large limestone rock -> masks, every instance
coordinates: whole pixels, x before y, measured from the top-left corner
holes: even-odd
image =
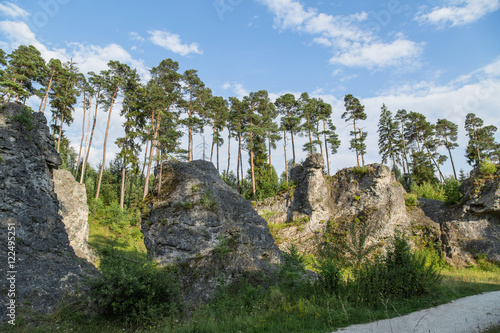
[[[95,261],[95,255],[88,245],[89,228],[88,219],[88,209],[85,185],[77,182],[69,171],[60,169],[53,170],[54,189],[59,201],[59,213],[62,217],[63,222],[69,238],[70,244],[76,255],[90,262]]]
[[[77,291],[81,293],[88,289],[86,278],[93,276],[97,272],[94,266],[76,256],[69,243],[68,235],[58,213],[59,203],[55,194],[52,173],[62,162],[55,150],[53,139],[49,132],[45,117],[37,112],[20,118],[22,106],[11,103],[0,107],[0,277],[0,298],[2,306],[0,308],[0,321],[8,320],[6,313],[6,306],[11,300],[15,300],[17,314],[33,311],[39,313],[50,313],[55,309],[62,297],[74,295]],[[7,237],[11,235],[7,233],[8,227],[15,227],[15,244],[11,244],[13,248],[8,247]],[[7,276],[15,276],[15,299],[8,296],[13,280],[7,281]],[[15,251],[15,264],[7,267],[9,252]]]
[[[275,237],[280,248],[286,250],[293,242],[300,250],[314,253],[317,249],[319,244],[323,242],[328,233],[343,234],[351,224],[360,221],[366,225],[370,225],[372,230],[370,240],[382,245],[387,244],[386,240],[392,237],[397,230],[409,232],[412,228],[412,222],[408,215],[404,199],[404,189],[395,179],[388,167],[378,164],[372,164],[362,168],[349,168],[341,170],[331,178],[325,177],[323,173],[323,160],[320,154],[312,154],[306,160],[304,165],[295,167],[291,173],[291,179],[297,183],[295,191],[291,195],[291,200],[286,195],[268,200],[264,203],[258,203],[257,210],[264,216],[273,216],[269,223],[278,224]],[[283,218],[285,208],[287,219]]]
[[[246,276],[262,279],[269,275],[275,266],[281,262],[281,253],[275,244],[265,221],[253,209],[251,203],[244,199],[234,190],[224,183],[211,163],[203,161],[194,161],[189,163],[164,162],[162,168],[161,191],[157,194],[157,182],[148,199],[148,208],[143,215],[141,226],[149,256],[161,265],[177,265],[181,270],[183,290],[188,303],[195,304],[210,300],[217,284],[231,284],[241,277]]]
[[[471,177],[464,182],[460,189],[463,195],[461,204],[451,207],[443,207],[439,212],[442,232],[442,242],[447,257],[452,264],[463,266],[471,264],[478,255],[484,254],[488,259],[500,262],[500,168],[495,175],[484,177],[477,171],[472,172]]]

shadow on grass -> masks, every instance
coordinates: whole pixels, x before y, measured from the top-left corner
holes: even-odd
[[[141,261],[146,261],[147,255],[143,248],[141,248],[141,240],[134,240],[129,237],[125,236],[116,236],[111,234],[107,235],[95,234],[88,238],[90,247],[97,251],[97,252],[100,257],[111,250],[117,254],[124,257],[134,260]]]

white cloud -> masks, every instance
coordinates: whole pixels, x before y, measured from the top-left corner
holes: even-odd
[[[362,45],[358,44],[353,45],[349,50],[339,52],[329,60],[333,64],[340,64],[349,67],[366,67],[370,69],[391,66],[399,66],[413,63],[413,59],[417,58],[422,52],[420,45],[412,41],[405,39],[398,39],[391,43],[383,43],[381,42]]]
[[[60,59],[63,63],[71,59],[76,62],[80,72],[85,74],[92,70],[97,73],[106,68],[109,60],[116,60],[136,68],[143,81],[147,81],[150,76],[149,69],[142,60],[133,58],[122,46],[113,43],[104,46],[79,43],[67,43],[66,48],[53,49],[38,40],[36,36],[23,21],[0,21],[0,34],[6,42],[1,43],[3,49],[7,52],[16,48],[20,45],[33,45],[39,50],[43,58],[47,61],[53,58]],[[107,144],[106,163],[112,160],[119,149],[114,143],[117,138],[123,135],[122,125],[125,120],[119,115],[121,107],[121,101],[117,100],[111,116],[109,135]],[[94,167],[102,160],[103,143],[107,120],[107,114],[99,110],[89,161]],[[79,144],[81,136],[81,129],[83,113],[80,102],[75,106],[74,123],[68,128],[64,128],[66,135],[74,146]],[[37,110],[39,98],[33,98],[27,102]],[[44,111],[50,123],[50,107]]]
[[[25,18],[29,16],[29,13],[24,10],[16,5],[12,3],[5,1],[2,3],[0,3],[0,13],[11,18]]]
[[[199,49],[199,45],[196,43],[187,44],[183,44],[181,40],[179,35],[164,31],[156,30],[151,30],[147,32],[151,35],[150,39],[154,44],[164,48],[175,53],[185,56],[191,53],[202,54],[204,53]]]
[[[449,0],[445,1],[449,5],[440,7],[438,6],[429,11],[423,10],[416,15],[416,20],[422,23],[428,23],[436,25],[442,28],[448,25],[455,26],[463,25],[475,22],[484,16],[497,10],[500,8],[500,0]]]
[[[146,39],[141,36],[136,32],[130,32],[129,34],[129,38],[132,40],[140,42],[144,42],[145,40]]]
[[[222,85],[222,89],[226,90],[230,88],[231,86],[232,85],[228,82],[227,82]]]
[[[413,66],[417,64],[417,60],[422,52],[423,45],[409,40],[398,34],[393,41],[385,42],[381,40],[370,31],[361,30],[358,26],[359,22],[365,21],[369,16],[364,12],[353,14],[349,16],[336,16],[320,12],[311,8],[306,9],[298,0],[257,0],[267,6],[270,11],[275,15],[274,26],[281,29],[290,29],[298,32],[305,33],[315,36],[312,40],[316,43],[333,49],[334,56],[330,59],[331,63],[338,64],[349,67],[364,67],[371,69],[393,66],[409,65]]]

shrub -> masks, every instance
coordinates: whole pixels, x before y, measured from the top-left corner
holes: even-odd
[[[353,274],[354,278],[348,282],[348,295],[355,304],[376,307],[381,306],[384,299],[407,299],[412,297],[430,293],[438,287],[441,280],[441,275],[435,262],[429,263],[425,256],[412,253],[406,239],[400,236],[394,236],[392,247],[384,258],[376,258],[372,261],[366,262],[360,266],[354,268]]]
[[[405,193],[404,196],[405,201],[405,205],[409,207],[414,206],[416,206],[418,202],[417,197],[415,194],[409,193]]]
[[[446,196],[445,202],[450,205],[459,203],[462,196],[459,189],[460,187],[460,182],[453,177],[450,177],[445,180],[444,190],[445,192],[445,198]]]
[[[218,208],[218,205],[213,194],[210,190],[209,190],[204,193],[202,198],[200,202],[201,205],[206,209],[213,212],[216,212]]]
[[[20,113],[16,114],[11,118],[19,123],[29,131],[31,131],[35,128],[35,124],[33,122],[33,117],[32,110],[26,106],[22,106]]]
[[[304,256],[299,252],[296,246],[293,244],[288,248],[288,252],[284,251],[283,254],[283,262],[278,273],[279,282],[281,287],[291,295],[298,296],[308,290],[311,286],[307,278],[306,265]]]
[[[361,167],[357,166],[359,167],[354,167],[352,168],[352,172],[356,175],[360,176],[360,177],[364,176],[369,173],[369,171],[368,167],[364,166]]]
[[[435,199],[436,200],[445,201],[446,197],[445,192],[442,186],[430,182],[424,181],[420,186],[415,183],[411,184],[410,192],[421,198]]]
[[[340,290],[342,283],[342,267],[340,262],[336,257],[337,255],[327,248],[320,252],[320,256],[318,260],[314,261],[313,267],[318,272],[318,278],[317,282],[321,288],[330,294],[338,294]]]
[[[102,271],[102,275],[92,282],[91,296],[104,316],[123,321],[130,326],[149,326],[159,322],[166,317],[176,314],[182,310],[180,288],[177,280],[173,272],[167,269],[157,267],[155,263],[147,262],[140,263],[134,262],[112,253],[102,259],[100,267]]]
[[[481,175],[486,176],[490,176],[496,173],[497,169],[495,165],[496,164],[493,164],[489,158],[485,158],[480,162],[479,169]]]

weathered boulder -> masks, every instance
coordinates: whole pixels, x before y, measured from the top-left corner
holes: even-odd
[[[14,300],[17,314],[33,311],[37,313],[50,313],[56,308],[62,297],[84,292],[88,289],[86,278],[98,273],[93,265],[76,256],[69,243],[68,235],[58,213],[59,205],[54,189],[52,174],[54,168],[61,164],[61,160],[54,148],[53,139],[46,124],[46,119],[42,114],[26,112],[21,105],[12,103],[3,105],[0,109],[0,259],[0,298],[2,306],[0,308],[0,321],[9,320],[6,314],[6,304]],[[11,288],[15,287],[15,298],[9,295]],[[13,256],[15,251],[15,261],[11,264]],[[7,277],[15,278],[8,281]]]
[[[54,190],[59,201],[59,213],[62,217],[63,222],[69,238],[70,244],[76,255],[90,262],[94,262],[96,257],[88,244],[89,229],[88,218],[88,209],[85,185],[77,182],[69,171],[61,169],[55,169],[53,172]]]
[[[260,214],[274,217],[269,223],[277,224],[275,236],[277,242],[281,249],[286,250],[293,242],[300,250],[314,253],[317,249],[319,244],[323,242],[328,233],[343,234],[351,224],[357,221],[369,226],[372,231],[369,240],[384,245],[387,239],[391,238],[397,230],[408,231],[412,229],[412,220],[408,217],[404,197],[405,190],[395,179],[388,167],[378,164],[372,164],[362,168],[349,168],[341,170],[332,177],[324,177],[323,172],[323,160],[320,154],[311,154],[303,165],[292,168],[291,177],[297,184],[291,200],[285,203],[283,197],[270,199],[256,206]],[[277,216],[283,217],[284,208],[287,212],[287,219],[277,220]],[[278,208],[277,212],[272,210]]]
[[[241,197],[236,191],[225,184],[212,164],[204,161],[193,161],[189,163],[164,162],[162,166],[161,189],[158,194],[158,183],[154,185],[153,195],[149,195],[147,203],[148,207],[142,218],[141,226],[149,256],[161,265],[177,265],[181,271],[181,281],[186,301],[191,304],[203,303],[211,299],[217,285],[233,283],[245,275],[263,278],[269,275],[277,264],[282,261],[281,252],[275,244],[265,221],[255,211],[250,202]]]
[[[441,213],[442,242],[447,257],[452,265],[463,266],[473,263],[477,256],[483,254],[489,259],[500,262],[500,168],[495,175],[483,176],[476,170],[471,173],[471,177],[464,181],[460,189],[463,197],[460,204],[444,208]]]

